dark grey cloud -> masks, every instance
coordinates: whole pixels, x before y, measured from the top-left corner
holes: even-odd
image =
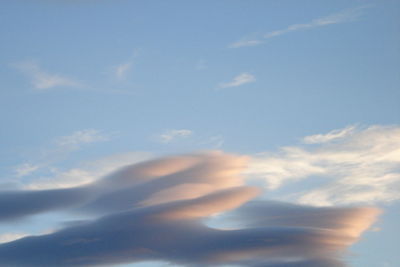
[[[0,266],[83,266],[108,265],[149,260],[159,260],[187,266],[215,266],[227,264],[242,266],[297,267],[333,267],[346,266],[341,260],[341,253],[360,236],[363,231],[374,221],[378,211],[372,208],[318,208],[274,202],[252,200],[260,193],[259,189],[245,186],[239,175],[246,162],[246,158],[219,153],[209,153],[165,158],[126,167],[92,184],[82,187],[66,189],[30,191],[5,191],[0,194],[0,220],[4,221],[47,211],[66,209],[92,215],[91,219],[74,223],[50,234],[27,237],[0,245]],[[236,222],[240,227],[228,230],[209,227],[203,221],[211,216],[228,212],[227,219]]]
[[[0,191],[0,221],[7,221],[24,217],[48,211],[63,209],[79,205],[88,197],[87,191],[82,188],[75,188],[73,189],[40,190],[36,191],[22,190],[14,190]]]

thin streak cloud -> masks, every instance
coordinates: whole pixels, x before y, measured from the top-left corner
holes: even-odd
[[[193,133],[194,132],[188,129],[171,129],[173,130],[168,130],[158,136],[158,139],[163,143],[169,143],[177,139],[184,138],[186,138],[192,135]]]
[[[224,88],[237,87],[246,84],[251,83],[256,81],[256,80],[255,76],[249,73],[244,72],[234,77],[232,81],[224,83],[220,83],[218,87],[220,88]]]
[[[249,46],[254,46],[262,44],[267,40],[273,38],[290,33],[291,32],[306,30],[310,30],[315,28],[324,27],[330,25],[345,23],[353,21],[357,19],[363,15],[363,10],[371,7],[370,5],[360,6],[360,7],[345,9],[337,13],[332,14],[327,16],[315,19],[307,23],[295,24],[290,25],[284,29],[272,31],[265,34],[256,39],[243,39],[233,43],[228,46],[230,48],[237,48]]]
[[[326,134],[319,134],[315,135],[307,136],[303,138],[303,142],[306,144],[317,144],[330,142],[334,140],[339,140],[337,139],[345,138],[352,134],[356,129],[356,127],[354,126],[350,126],[343,129],[335,130],[334,130]]]

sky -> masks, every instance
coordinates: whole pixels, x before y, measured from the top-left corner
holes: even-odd
[[[396,267],[400,259],[398,254],[400,191],[400,2],[393,0],[340,0],[332,1],[300,0],[135,1],[123,0],[17,0],[4,2],[0,11],[0,145],[0,266],[109,266],[132,267],[177,266],[326,267]]]

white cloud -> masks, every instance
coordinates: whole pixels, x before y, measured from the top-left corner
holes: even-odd
[[[190,130],[186,129],[174,129],[172,130],[168,130],[159,136],[159,140],[163,143],[169,143],[178,138],[184,138],[189,136],[193,134],[194,133]]]
[[[354,131],[356,127],[354,126],[350,126],[345,128],[344,129],[334,130],[326,134],[319,134],[315,135],[307,136],[303,138],[303,142],[307,144],[314,144],[330,142],[334,140],[347,137],[354,132]]]
[[[57,74],[52,74],[44,70],[37,64],[33,62],[23,62],[21,63],[15,64],[16,67],[31,78],[31,82],[35,89],[40,90],[44,90],[51,89],[57,87],[81,87],[82,85],[78,82],[70,78]]]
[[[229,45],[228,47],[231,48],[237,48],[251,46],[255,46],[259,45],[263,43],[263,41],[259,40],[249,40],[243,39],[245,40],[240,40]]]
[[[251,75],[253,74],[246,73],[242,73],[234,77],[232,81],[225,83],[221,83],[219,86],[219,88],[225,88],[241,86],[241,85],[254,82],[256,81],[255,76]]]
[[[279,153],[263,153],[254,157],[247,172],[248,177],[265,179],[268,189],[275,190],[282,188],[288,183],[307,179],[311,182],[309,189],[287,196],[303,204],[324,205],[359,203],[368,204],[382,202],[388,202],[400,199],[400,127],[390,126],[372,126],[363,130],[352,126],[341,130],[337,130],[324,135],[317,135],[306,138],[307,143],[315,145],[302,147],[283,147]]]
[[[300,24],[293,24],[283,29],[278,30],[267,33],[260,37],[259,40],[254,39],[250,40],[243,39],[229,45],[228,48],[236,48],[248,46],[255,46],[261,44],[266,40],[272,38],[292,32],[296,31],[313,29],[314,28],[323,27],[328,25],[344,23],[356,20],[358,18],[362,15],[362,10],[371,7],[368,5],[358,7],[346,9],[336,13],[310,21],[311,22]]]
[[[132,64],[131,62],[127,62],[119,65],[115,67],[114,72],[115,77],[119,80],[122,80],[126,78],[126,76],[131,69],[132,68]]]

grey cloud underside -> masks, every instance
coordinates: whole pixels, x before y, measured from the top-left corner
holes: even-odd
[[[245,158],[219,153],[211,153],[168,158],[130,166],[88,186],[61,190],[31,191],[5,191],[0,194],[0,221],[7,222],[12,219],[47,211],[67,208],[76,212],[90,212],[92,219],[69,226],[51,234],[27,237],[0,245],[0,266],[84,266],[107,265],[148,260],[159,260],[189,266],[215,266],[229,264],[240,266],[295,267],[331,267],[346,266],[341,260],[341,254],[373,221],[378,211],[370,208],[317,208],[265,201],[252,201],[260,191],[255,188],[244,186],[238,174],[244,166]],[[203,221],[211,215],[230,211],[226,217],[242,226],[231,230],[216,229],[205,225]],[[188,188],[192,190],[193,197],[186,196]]]
[[[12,190],[0,191],[0,222],[17,219],[36,214],[55,210],[72,209],[83,212],[91,212],[99,214],[106,214],[110,212],[123,211],[140,205],[140,202],[163,190],[167,190],[186,183],[192,185],[194,190],[196,184],[206,184],[212,186],[212,191],[242,185],[237,176],[237,170],[243,167],[241,158],[236,164],[237,157],[221,155],[203,155],[202,154],[178,157],[170,157],[132,165],[121,169],[100,180],[85,186],[65,189],[43,190]],[[226,170],[234,171],[234,175],[221,175],[220,172]]]
[[[0,222],[16,219],[43,212],[54,210],[63,209],[79,205],[87,198],[87,194],[83,188],[77,188],[75,189],[43,190],[39,191],[0,191]]]
[[[304,227],[282,227],[274,226],[268,227],[248,228],[236,230],[221,230],[209,228],[202,224],[196,219],[181,220],[180,218],[166,219],[161,218],[163,213],[170,213],[194,202],[198,205],[207,201],[212,195],[193,201],[179,201],[175,203],[145,208],[138,208],[132,211],[114,214],[51,234],[37,237],[29,237],[5,244],[0,246],[0,258],[3,266],[69,266],[74,265],[81,266],[117,263],[146,260],[164,260],[189,265],[193,264],[212,265],[231,263],[241,264],[246,259],[258,259],[262,262],[269,258],[273,259],[300,258],[315,258],[325,256],[325,259],[318,259],[318,263],[334,261],[330,258],[337,256],[337,251],[342,248],[342,243],[330,244],[332,240],[341,239],[341,235],[328,229]],[[284,263],[275,263],[270,266],[306,266],[301,263]],[[323,209],[317,209],[315,213],[327,211]],[[318,266],[336,266],[334,265],[314,265]],[[233,193],[231,191],[217,194]]]

